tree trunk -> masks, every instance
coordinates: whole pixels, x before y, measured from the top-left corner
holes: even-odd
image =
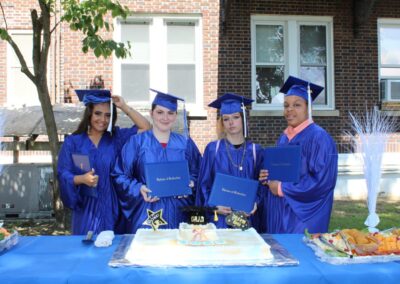
[[[53,195],[53,209],[55,214],[56,222],[60,229],[65,229],[67,226],[66,213],[63,206],[61,199],[60,200],[59,185],[57,175],[58,156],[59,150],[59,142],[56,123],[47,85],[47,77],[43,76],[41,80],[36,85],[43,114],[48,136],[50,150],[52,159],[53,179],[52,183]]]

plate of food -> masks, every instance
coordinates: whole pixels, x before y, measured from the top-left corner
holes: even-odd
[[[393,228],[381,232],[371,233],[355,229],[347,229],[339,230],[329,233],[325,233],[309,234],[307,231],[303,240],[315,251],[316,256],[322,261],[334,264],[370,263],[375,262],[400,261],[400,229]]]
[[[4,251],[9,249],[18,243],[18,232],[16,231],[11,232],[3,227],[0,227],[0,253]]]

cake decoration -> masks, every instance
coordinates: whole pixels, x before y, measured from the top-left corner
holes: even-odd
[[[250,226],[247,215],[245,212],[241,211],[235,211],[226,216],[226,223],[231,227],[243,230],[247,230]]]
[[[159,211],[154,212],[149,209],[147,209],[147,213],[148,217],[143,223],[143,225],[151,226],[154,231],[158,230],[159,226],[165,225],[168,224],[163,218],[162,216],[163,212],[163,209],[157,210]]]
[[[186,206],[179,208],[183,211],[182,212],[186,213],[186,219],[187,223],[192,224],[205,224],[209,222],[210,217],[213,212],[216,212],[217,208],[216,207],[196,206]]]

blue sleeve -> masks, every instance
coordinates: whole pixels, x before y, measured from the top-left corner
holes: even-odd
[[[114,134],[114,139],[116,139],[117,150],[118,152],[118,154],[126,142],[130,139],[130,137],[136,134],[137,134],[138,130],[137,126],[133,126],[129,128],[123,128],[115,127]]]
[[[58,166],[57,170],[58,174],[58,179],[60,186],[60,196],[65,206],[72,209],[75,209],[80,199],[78,187],[74,183],[74,172],[73,174],[74,165],[72,159],[73,146],[73,142],[71,138],[67,137],[64,142],[61,148],[58,159]]]
[[[215,173],[214,172],[215,148],[211,146],[210,142],[206,147],[200,167],[199,176],[197,185],[196,196],[196,206],[208,206],[208,201]]]
[[[326,132],[315,134],[308,145],[303,145],[302,160],[305,168],[302,172],[299,183],[282,182],[282,191],[287,201],[293,210],[303,220],[307,219],[314,210],[327,198],[331,195],[336,184],[338,155],[334,141]]]
[[[141,196],[140,194],[140,190],[142,183],[138,181],[134,175],[134,171],[137,164],[138,158],[138,147],[140,147],[135,137],[131,137],[129,141],[124,145],[118,158],[112,174],[113,180],[114,185],[118,195],[118,197],[124,213],[126,216],[130,216],[134,207],[134,205]]]
[[[188,162],[189,168],[190,178],[194,183],[194,189],[198,188],[197,187],[197,184],[199,173],[200,166],[202,158],[200,152],[197,147],[193,140],[190,137],[187,141],[187,147],[185,153],[185,157]]]
[[[258,181],[259,177],[260,170],[264,168],[264,153],[263,149],[260,145],[256,144],[256,161],[253,179]],[[265,193],[266,188],[260,183],[259,183],[256,200],[257,205],[262,204]]]

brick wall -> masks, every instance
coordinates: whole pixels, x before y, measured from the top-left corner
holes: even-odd
[[[315,121],[328,130],[339,144],[344,143],[343,132],[349,130],[348,111],[359,112],[378,104],[378,87],[377,17],[400,18],[400,0],[386,0],[376,1],[375,9],[368,22],[360,28],[358,38],[353,35],[353,18],[352,1],[342,0],[318,0],[314,1],[298,0],[261,0],[255,1],[231,0],[231,8],[228,15],[225,34],[221,34],[219,22],[220,9],[218,0],[120,1],[135,13],[163,14],[182,13],[189,14],[194,13],[202,15],[203,25],[203,62],[204,106],[208,117],[190,118],[190,133],[202,152],[207,143],[216,138],[215,130],[216,112],[206,106],[218,96],[228,91],[251,97],[251,56],[250,15],[256,14],[333,16],[335,95],[335,106],[341,115],[337,117],[314,117]],[[81,36],[69,30],[68,26],[62,25],[52,42],[59,45],[52,50],[49,74],[50,88],[53,97],[57,95],[57,101],[62,101],[64,93],[71,83],[74,88],[86,87],[95,75],[102,75],[106,87],[112,87],[113,76],[112,71],[112,59],[98,59],[91,53],[84,55],[81,51]],[[250,118],[250,135],[254,141],[263,145],[273,144],[287,124],[282,117],[263,117],[255,116]],[[7,18],[7,23],[11,29],[30,29],[30,18],[29,11],[37,1],[31,0],[7,0],[2,2]],[[0,105],[6,101],[6,44],[0,41]],[[0,26],[4,26],[3,20],[0,16]],[[59,54],[54,56],[53,51],[57,49]]]
[[[315,122],[319,124],[330,132],[339,145],[345,143],[344,131],[350,131],[348,116],[349,111],[353,113],[363,112],[379,103],[378,66],[377,16],[384,17],[399,18],[400,12],[400,1],[393,0],[383,1],[377,1],[375,9],[368,22],[361,26],[357,38],[353,33],[353,18],[352,1],[341,0],[297,1],[249,1],[233,0],[227,21],[225,34],[221,35],[220,42],[218,92],[220,94],[229,91],[251,97],[251,56],[250,15],[256,14],[296,15],[315,16],[333,16],[335,99],[335,107],[340,113],[340,117],[314,117]],[[285,120],[281,117],[265,117],[255,116],[250,118],[250,136],[254,141],[263,145],[274,144],[280,133],[286,126]]]

